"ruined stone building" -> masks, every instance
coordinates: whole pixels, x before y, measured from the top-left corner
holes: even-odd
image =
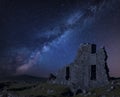
[[[82,44],[80,47],[78,52],[76,58],[73,63],[70,64],[65,66],[65,67],[59,70],[56,74],[56,78],[53,82],[58,84],[67,85],[73,88],[78,89],[83,89],[87,90],[93,88],[103,86],[108,84],[109,83],[108,78],[108,68],[106,63],[107,57],[106,52],[104,48],[96,49],[96,45],[94,44]]]

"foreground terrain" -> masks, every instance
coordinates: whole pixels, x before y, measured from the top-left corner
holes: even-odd
[[[109,85],[102,87],[90,90],[91,91],[85,91],[81,92],[79,91],[76,93],[72,93],[68,87],[60,85],[52,84],[48,83],[47,80],[39,79],[32,80],[32,78],[26,78],[30,80],[26,80],[28,81],[17,79],[19,80],[10,81],[12,80],[0,81],[0,97],[73,97],[71,96],[76,97],[120,97],[120,81],[119,79],[113,80],[111,80]],[[25,80],[25,77],[24,78]]]

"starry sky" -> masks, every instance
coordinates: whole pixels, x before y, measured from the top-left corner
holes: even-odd
[[[101,47],[105,46],[106,50],[108,54],[108,61],[107,61],[110,71],[110,75],[116,77],[120,77],[120,19],[120,0],[0,0],[0,75],[9,76],[13,75],[26,74],[37,76],[48,76],[49,73],[53,73],[67,64],[73,62],[76,56],[79,47],[81,43],[95,43],[98,49]]]

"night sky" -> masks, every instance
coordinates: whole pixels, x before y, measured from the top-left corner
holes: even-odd
[[[120,0],[0,0],[0,76],[4,75],[5,76],[17,75],[22,74],[28,74],[36,76],[47,76],[50,72],[54,73],[60,68],[72,62],[75,58],[79,47],[81,43],[93,43],[97,44],[97,48],[105,46],[106,50],[108,54],[108,64],[110,71],[110,76],[120,77]]]

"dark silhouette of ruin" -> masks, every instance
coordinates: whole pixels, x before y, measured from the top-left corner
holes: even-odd
[[[56,74],[56,77],[54,74],[54,77],[52,75],[52,79],[53,78],[55,79],[50,82],[55,83],[69,86],[71,89],[76,90],[88,90],[92,88],[100,87],[108,84],[109,82],[109,70],[107,64],[107,54],[105,50],[105,48],[101,48],[97,50],[96,45],[94,44],[82,44],[79,49],[77,54],[76,58],[73,63],[67,65],[63,68],[59,70]]]

